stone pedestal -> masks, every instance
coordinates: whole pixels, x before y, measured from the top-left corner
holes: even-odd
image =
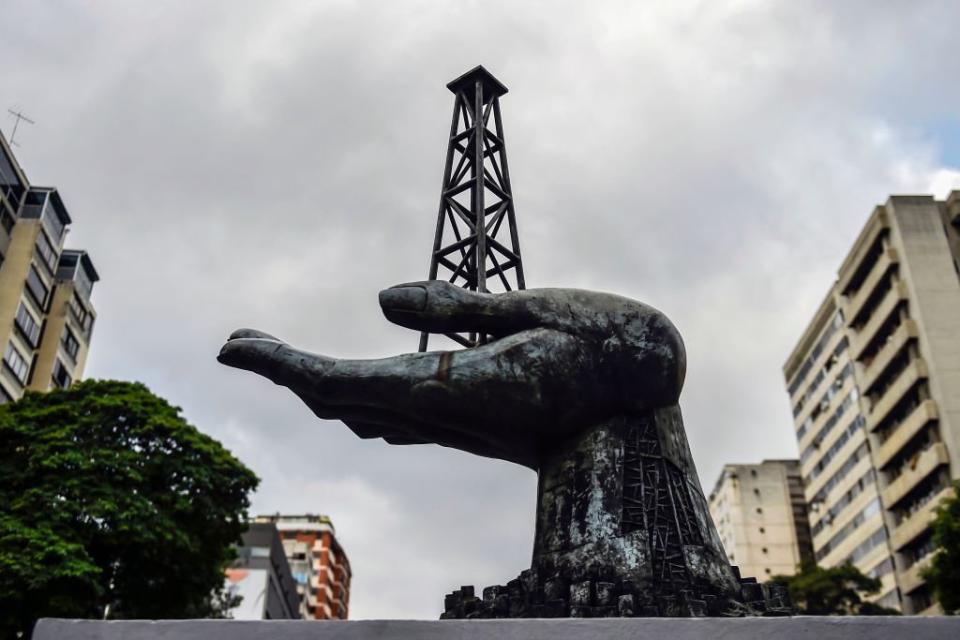
[[[960,617],[793,617],[789,618],[683,619],[648,618],[589,620],[561,619],[410,621],[268,621],[263,622],[198,620],[194,621],[100,621],[43,619],[35,627],[33,640],[407,640],[413,639],[450,640],[621,640],[714,640],[721,637],[742,640],[768,640],[772,638],[787,640],[942,640],[960,638]]]

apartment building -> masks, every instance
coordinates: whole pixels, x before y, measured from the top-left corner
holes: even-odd
[[[813,556],[806,504],[798,460],[765,460],[758,464],[731,464],[725,465],[709,497],[709,509],[730,562],[738,566],[742,576],[756,578],[762,582],[775,575],[793,575],[800,564]]]
[[[910,614],[940,612],[920,574],[933,550],[930,525],[934,507],[950,493],[950,481],[960,475],[960,235],[960,191],[955,191],[943,202],[928,196],[894,196],[874,210],[839,269],[838,276],[783,368],[793,411],[816,561],[827,567],[850,561],[865,573],[881,580],[883,587],[875,601]]]
[[[5,139],[0,133],[0,343],[3,349],[3,365],[0,369],[0,403],[19,399],[26,389],[44,391],[54,388],[66,388],[83,373],[96,314],[90,302],[93,285],[99,277],[88,254],[83,250],[63,249],[63,242],[72,218],[56,188],[31,186]]]
[[[322,515],[284,515],[277,514],[256,516],[254,523],[273,523],[278,530],[301,601],[301,617],[308,619],[348,619],[350,584],[352,575],[348,558],[336,538],[334,527],[329,517]]]
[[[230,618],[241,620],[300,619],[300,598],[276,526],[271,523],[252,523],[242,537],[242,543],[236,548],[237,557],[226,571],[226,590],[228,595],[240,597],[240,602],[230,609]]]

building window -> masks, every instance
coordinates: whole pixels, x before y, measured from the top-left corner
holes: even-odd
[[[13,399],[10,395],[2,385],[0,385],[0,404],[5,404],[13,401]]]
[[[22,384],[26,384],[29,368],[28,362],[15,346],[9,341],[4,356],[4,362],[9,369]]]
[[[757,507],[756,509],[756,513],[758,514],[762,514],[763,512],[762,508],[761,507]]]
[[[36,269],[35,265],[31,264],[27,277],[26,284],[28,290],[37,302],[41,309],[45,309],[47,300],[49,294],[49,290],[47,286],[40,277]]]
[[[764,527],[760,527],[759,530],[760,533],[763,534],[765,533],[765,529]]]
[[[766,547],[762,547],[762,552],[763,554],[767,554],[768,552],[768,548]]]
[[[34,348],[38,345],[40,333],[40,327],[38,323],[27,309],[21,301],[15,319],[16,325],[29,344]]]
[[[73,361],[76,362],[76,360],[80,344],[69,327],[64,327],[64,330],[62,338],[62,342],[64,349]]]
[[[63,389],[68,388],[72,382],[72,378],[65,366],[59,359],[57,359],[54,368],[52,376],[52,384],[56,387]]]
[[[765,568],[764,570],[767,575],[771,574],[771,569],[769,568]]]
[[[88,340],[92,330],[93,320],[92,314],[88,312],[75,292],[69,303],[70,309],[78,324],[80,325],[85,336]]]
[[[754,488],[753,491],[754,495],[758,497],[760,497],[761,493],[759,489],[758,488]]]
[[[41,262],[46,266],[52,275],[56,270],[57,256],[56,252],[43,230],[38,233],[36,244],[36,250]]]

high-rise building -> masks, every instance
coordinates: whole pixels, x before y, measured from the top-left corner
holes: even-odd
[[[351,575],[349,560],[336,538],[333,524],[329,517],[322,515],[276,515],[257,516],[253,522],[275,524],[280,535],[281,541],[300,595],[302,617],[308,619],[348,619],[348,612]]]
[[[300,598],[276,526],[271,523],[251,523],[242,536],[242,544],[237,547],[237,558],[226,571],[226,588],[229,596],[240,596],[240,602],[230,610],[230,616],[235,619],[259,620],[278,619],[300,619]]]
[[[933,550],[930,522],[935,506],[951,492],[950,481],[960,474],[960,192],[955,190],[944,202],[928,196],[894,196],[874,210],[839,269],[838,276],[783,368],[795,422],[815,556],[820,565],[831,567],[848,561],[883,583],[877,602],[910,613],[936,613],[939,609],[920,574]]]
[[[730,562],[738,566],[742,576],[765,581],[774,575],[793,575],[800,563],[813,558],[805,498],[797,460],[765,460],[759,464],[725,464],[709,498],[710,512]]]
[[[3,350],[3,365],[0,372],[0,403],[19,399],[26,389],[44,391],[53,388],[65,388],[82,376],[96,314],[90,302],[93,284],[99,277],[88,254],[81,250],[63,249],[63,241],[72,218],[56,188],[31,186],[4,138],[0,133],[0,344]]]

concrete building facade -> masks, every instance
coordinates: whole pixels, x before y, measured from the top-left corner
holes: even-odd
[[[3,349],[3,364],[0,368],[0,403],[19,399],[27,389],[42,391],[67,387],[82,376],[96,315],[90,301],[93,285],[99,277],[88,254],[81,250],[63,249],[63,242],[72,218],[56,188],[31,186],[5,139],[0,133],[0,343]]]
[[[908,613],[935,613],[939,610],[920,574],[933,549],[929,524],[936,504],[950,493],[950,480],[960,476],[960,236],[960,191],[955,191],[943,202],[928,196],[894,196],[874,210],[842,264],[834,284],[784,366],[784,375],[793,410],[816,559],[824,567],[850,561],[867,574],[881,579],[884,588],[875,600]]]
[[[240,603],[229,611],[232,618],[246,620],[300,619],[300,598],[276,526],[271,523],[252,523],[242,537],[242,543],[237,549],[237,558],[226,572],[226,585],[228,594],[241,597]]]
[[[806,505],[800,473],[800,466],[798,460],[765,460],[759,464],[725,464],[709,498],[710,512],[730,562],[738,566],[742,576],[765,581],[775,575],[792,575],[801,563],[813,557]]]
[[[308,619],[339,619],[344,620],[348,619],[350,587],[352,575],[348,558],[336,538],[334,527],[329,517],[321,515],[276,515],[257,516],[253,521],[259,523],[272,523],[276,526],[300,596],[302,617]]]

